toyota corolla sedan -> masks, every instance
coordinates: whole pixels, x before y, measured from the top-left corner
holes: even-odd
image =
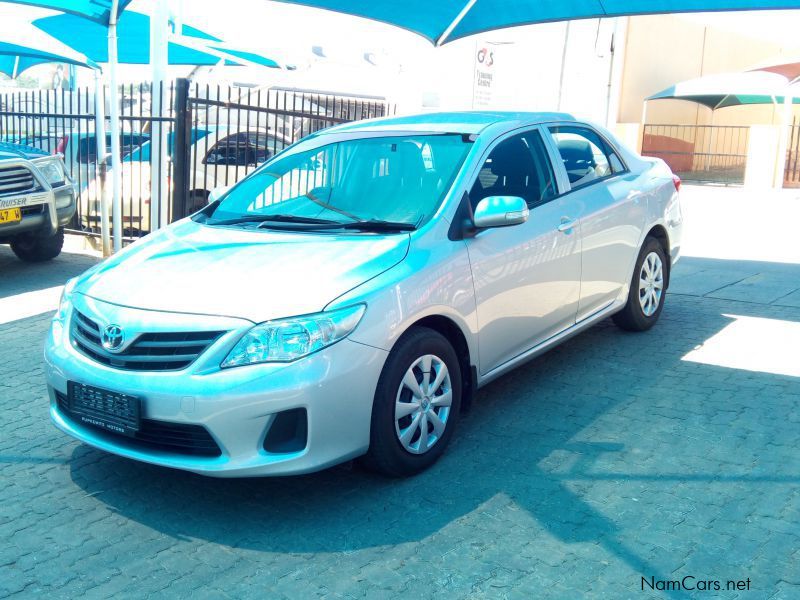
[[[680,181],[661,160],[638,157],[600,127],[553,113],[449,113],[363,121],[321,131],[286,149],[199,212],[145,238],[67,283],[46,342],[45,359],[52,420],[59,429],[94,447],[136,460],[216,476],[251,476],[305,473],[358,457],[371,468],[396,477],[414,474],[436,462],[452,437],[460,414],[478,388],[608,316],[624,329],[642,331],[654,326],[663,308],[671,270],[679,256],[682,222],[678,193]]]

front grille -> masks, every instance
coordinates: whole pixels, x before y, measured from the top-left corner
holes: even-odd
[[[25,193],[32,190],[36,187],[36,183],[32,173],[28,168],[19,166],[14,166],[10,167],[0,167],[0,195]]]
[[[218,445],[205,427],[198,425],[160,421],[141,418],[139,430],[131,437],[118,434],[81,422],[80,425],[112,438],[116,443],[133,448],[148,450],[157,450],[171,453],[194,456],[219,457],[222,453]],[[66,395],[57,391],[55,392],[59,410],[66,418],[74,419],[69,409],[69,403]]]
[[[72,318],[71,337],[74,347],[87,356],[103,364],[125,370],[148,371],[162,371],[179,370],[187,367],[215,341],[225,332],[218,331],[147,333],[140,334],[124,351],[117,353],[109,352],[102,347],[100,325],[79,311],[75,310]]]
[[[41,214],[44,212],[45,206],[43,203],[38,205],[26,206],[21,208],[21,212],[22,216],[35,215]]]

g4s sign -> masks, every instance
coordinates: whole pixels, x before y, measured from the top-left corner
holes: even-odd
[[[494,63],[494,52],[484,47],[479,49],[477,55],[477,62],[487,67],[491,67]]]

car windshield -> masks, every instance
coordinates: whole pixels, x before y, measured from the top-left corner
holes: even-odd
[[[290,219],[301,229],[303,220],[309,229],[321,227],[320,223],[388,222],[417,227],[435,213],[459,170],[470,147],[469,140],[459,134],[411,134],[401,136],[341,139],[329,144],[280,155],[231,189],[209,216],[208,223],[257,222],[261,216],[268,227],[270,217],[277,217],[285,223]],[[314,228],[310,226],[311,219],[318,221]]]

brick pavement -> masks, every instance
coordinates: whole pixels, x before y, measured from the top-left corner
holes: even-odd
[[[487,598],[665,597],[641,591],[641,576],[664,578],[751,579],[752,592],[722,593],[719,598],[800,598],[800,460],[797,443],[800,420],[800,373],[782,375],[725,366],[727,357],[696,353],[703,360],[687,360],[687,355],[744,316],[794,324],[800,322],[800,306],[735,301],[699,284],[717,275],[697,273],[722,266],[689,261],[675,272],[677,294],[670,294],[660,323],[647,334],[627,334],[605,322],[483,389],[443,459],[429,471],[409,481],[386,480],[347,465],[313,475],[278,479],[218,480],[141,464],[103,453],[72,440],[50,425],[41,364],[41,346],[50,313],[33,315],[0,324],[0,596],[65,598],[142,597],[260,597]],[[0,300],[50,288],[94,263],[90,257],[66,254],[52,263],[33,267],[16,262],[6,246],[0,246]],[[776,340],[745,339],[744,355]],[[786,267],[782,273],[799,281],[800,267]],[[722,288],[736,283],[720,275]]]

